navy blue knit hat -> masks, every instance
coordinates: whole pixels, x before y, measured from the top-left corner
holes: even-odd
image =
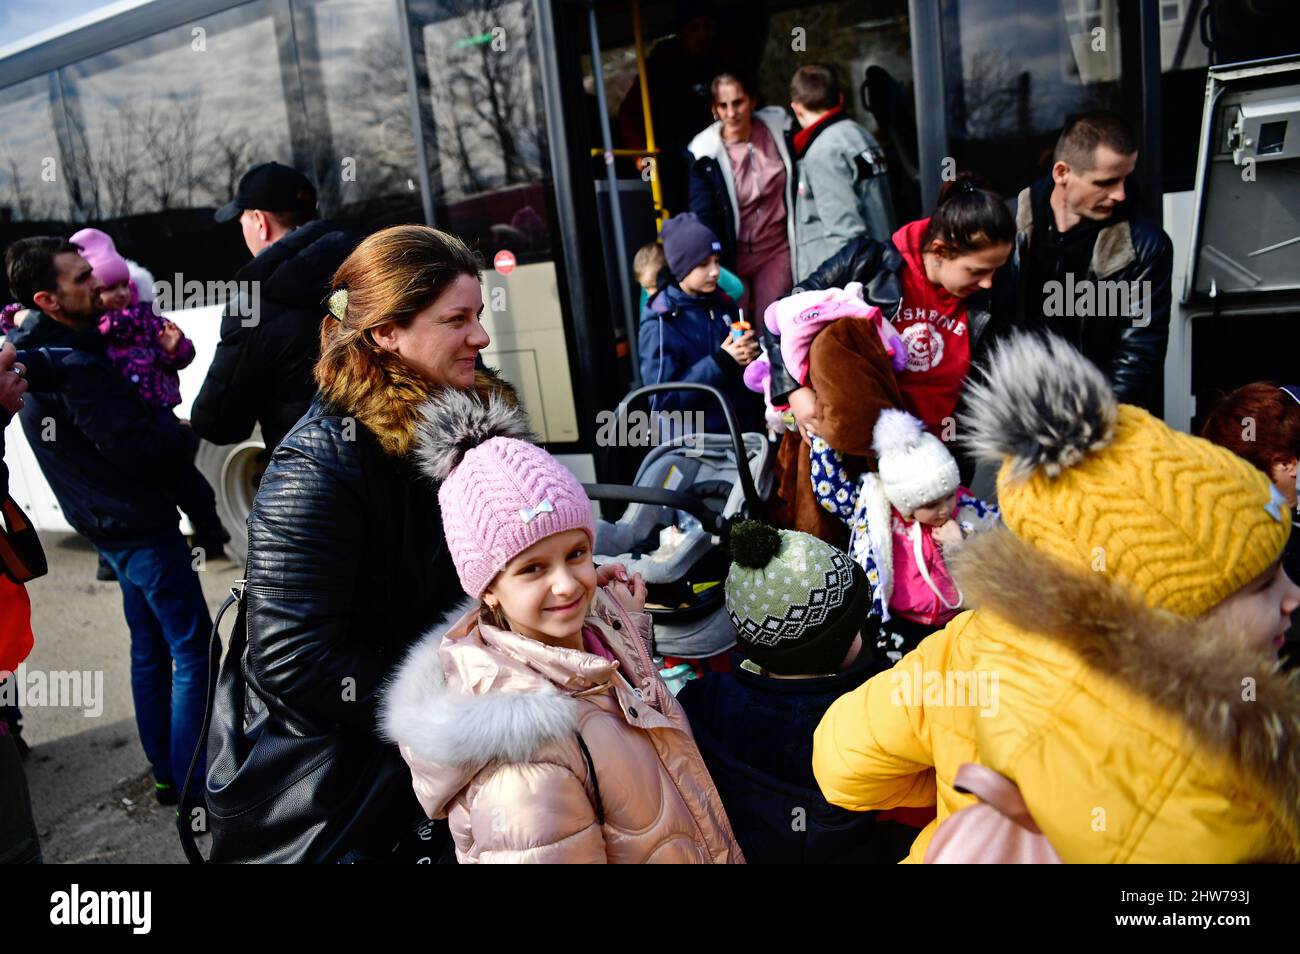
[[[661,233],[665,254],[670,269],[675,279],[679,282],[691,271],[710,256],[721,252],[721,244],[713,231],[703,224],[695,213],[683,212],[664,222]]]

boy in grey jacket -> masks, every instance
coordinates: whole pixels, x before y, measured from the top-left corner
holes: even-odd
[[[894,217],[887,179],[887,166],[882,149],[872,135],[843,111],[843,96],[833,66],[811,65],[799,68],[791,80],[791,107],[801,128],[793,137],[799,176],[795,200],[795,245],[792,265],[796,285],[850,241],[863,236],[885,242],[894,231]]]

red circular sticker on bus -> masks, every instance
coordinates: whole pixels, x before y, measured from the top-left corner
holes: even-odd
[[[517,262],[515,256],[509,250],[500,250],[494,257],[493,263],[496,271],[503,275],[509,275],[515,270]]]

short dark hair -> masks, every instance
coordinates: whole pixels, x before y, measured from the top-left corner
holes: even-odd
[[[318,216],[314,208],[297,210],[277,211],[261,210],[268,218],[275,222],[283,229],[293,229],[312,221]]]
[[[1095,110],[1073,116],[1067,119],[1056,144],[1053,162],[1067,162],[1073,169],[1084,171],[1093,168],[1096,148],[1103,145],[1124,156],[1132,155],[1138,151],[1138,146],[1131,126],[1120,115],[1104,110]]]
[[[34,294],[43,291],[52,292],[57,290],[58,280],[58,270],[55,264],[55,255],[67,252],[80,254],[81,250],[79,246],[62,238],[50,236],[37,236],[18,240],[9,245],[5,254],[5,266],[8,283],[12,294],[25,307],[35,309]]]
[[[826,64],[811,64],[799,68],[793,75],[790,85],[790,93],[791,101],[813,111],[819,112],[831,109],[839,105],[842,97],[840,84],[834,66]]]

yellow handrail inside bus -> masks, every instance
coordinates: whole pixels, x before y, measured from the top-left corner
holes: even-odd
[[[657,231],[669,215],[664,207],[660,183],[657,157],[659,152],[655,142],[647,75],[644,40],[641,21],[639,0],[632,0],[632,8],[638,78],[643,111],[646,149],[644,155],[650,156],[650,180]]]

